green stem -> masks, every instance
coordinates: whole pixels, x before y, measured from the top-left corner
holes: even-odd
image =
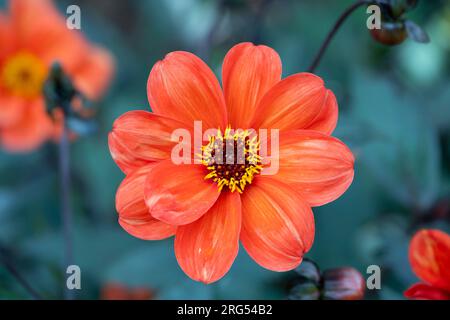
[[[69,133],[65,123],[64,126],[62,136],[59,145],[59,164],[60,176],[61,198],[61,214],[65,247],[65,262],[64,275],[65,273],[65,269],[73,263],[73,252],[72,229],[72,213],[70,203],[70,188],[71,184],[70,171],[70,148]],[[73,292],[66,288],[65,293],[65,298],[69,300],[73,299]]]

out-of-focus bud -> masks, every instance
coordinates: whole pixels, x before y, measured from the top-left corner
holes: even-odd
[[[320,290],[315,283],[306,280],[304,281],[299,283],[292,288],[289,295],[288,299],[291,300],[319,300],[320,298]]]
[[[71,102],[77,94],[77,92],[72,83],[70,79],[65,73],[60,63],[55,63],[50,67],[49,75],[47,79],[44,84],[44,94],[48,111],[51,115],[55,108],[62,108],[65,115],[71,112],[70,107]]]
[[[309,280],[316,284],[320,283],[320,278],[321,276],[320,271],[316,263],[311,260],[305,258],[301,264],[300,265],[300,266],[295,269],[296,273],[302,278],[306,280]]]
[[[359,300],[363,299],[365,290],[365,281],[360,272],[353,268],[348,267],[344,268],[339,268],[327,270],[323,273],[322,281],[323,281],[322,297],[326,300]]]
[[[48,77],[44,84],[44,95],[48,113],[53,119],[55,123],[61,122],[63,118],[69,129],[78,135],[87,135],[96,131],[97,127],[96,121],[92,119],[93,112],[85,107],[89,107],[89,103],[86,99],[74,86],[70,78],[68,77],[59,63],[54,63],[51,67]]]
[[[405,25],[403,21],[391,22],[385,21],[381,21],[381,29],[374,29],[370,30],[372,36],[376,41],[386,45],[397,45],[403,42],[407,38],[408,34]]]

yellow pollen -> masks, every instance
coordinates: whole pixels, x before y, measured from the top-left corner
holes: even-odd
[[[47,69],[42,61],[32,54],[24,52],[17,54],[6,60],[5,64],[0,68],[0,85],[8,90],[15,95],[26,98],[33,98],[39,95],[42,91],[43,85],[47,76]]]
[[[202,147],[202,162],[210,172],[205,177],[205,179],[210,179],[217,184],[219,192],[226,186],[232,192],[237,192],[242,193],[247,185],[252,183],[255,176],[261,172],[262,168],[261,157],[259,154],[259,141],[249,130],[238,130],[235,132],[228,126],[223,134],[219,129],[216,135],[209,138],[209,143]]]

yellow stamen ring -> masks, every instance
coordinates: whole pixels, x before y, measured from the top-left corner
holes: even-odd
[[[227,127],[224,133],[219,130],[216,135],[209,138],[209,143],[202,147],[202,162],[210,172],[205,177],[205,179],[212,179],[218,186],[219,193],[225,186],[232,192],[237,192],[242,193],[247,185],[252,183],[255,176],[260,173],[262,169],[261,156],[258,154],[260,145],[256,135],[247,130],[240,130],[233,132],[230,127]]]
[[[12,94],[26,98],[33,98],[37,96],[42,92],[42,88],[47,76],[47,69],[42,61],[31,53],[21,52],[8,59],[0,70],[0,84],[12,93]]]

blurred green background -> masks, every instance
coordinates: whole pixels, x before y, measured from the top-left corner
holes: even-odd
[[[150,1],[71,0],[56,2],[62,13],[70,3],[80,5],[82,12],[82,31],[92,40],[110,49],[116,57],[117,73],[109,93],[99,105],[98,130],[94,135],[78,139],[72,146],[73,193],[72,200],[75,217],[75,262],[82,269],[82,290],[76,292],[76,299],[99,299],[106,284],[118,283],[128,287],[149,288],[157,299],[250,299],[287,298],[289,283],[295,272],[280,274],[262,269],[242,251],[228,274],[220,282],[208,286],[191,281],[178,267],[173,252],[173,241],[147,242],[132,238],[118,226],[114,194],[124,176],[112,160],[108,149],[107,136],[114,120],[126,111],[149,108],[146,95],[146,81],[152,65],[170,51],[183,50],[194,52],[207,61],[219,77],[224,54],[237,42],[252,41],[273,47],[282,57],[285,76],[306,70],[331,26],[350,1],[289,0],[253,1],[166,0]],[[373,41],[366,27],[367,14],[361,9],[351,16],[333,41],[316,72],[336,94],[340,109],[340,120],[335,134],[351,147],[357,158],[354,184],[340,199],[329,205],[314,209],[316,221],[316,239],[312,250],[307,256],[317,262],[322,269],[345,266],[354,266],[366,277],[366,267],[374,263],[382,267],[382,290],[367,293],[367,299],[402,299],[402,292],[417,280],[411,272],[407,257],[408,242],[414,231],[423,227],[436,227],[450,232],[450,3],[446,1],[420,1],[418,7],[407,15],[429,33],[432,42],[424,46],[408,40],[399,46],[387,47]],[[63,296],[66,275],[61,272],[63,259],[56,146],[49,144],[34,153],[23,155],[0,154],[0,244],[10,252],[23,275],[46,298],[56,299]],[[0,299],[29,299],[28,295],[0,265]],[[1,8],[5,8],[5,1],[0,1]]]

